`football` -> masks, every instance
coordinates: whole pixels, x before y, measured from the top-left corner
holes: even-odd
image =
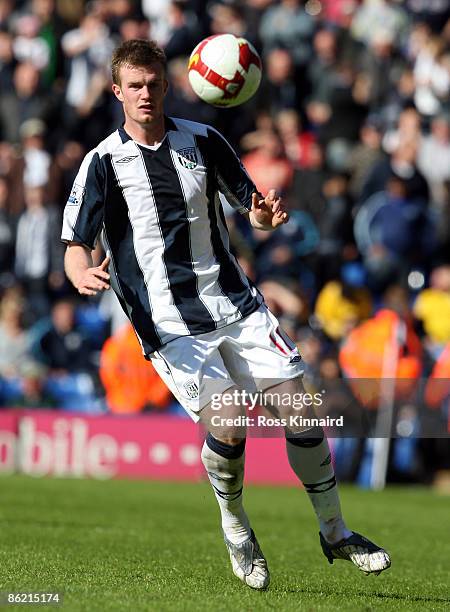
[[[219,34],[204,39],[197,45],[190,56],[188,68],[190,83],[194,91],[203,101],[214,106],[227,108],[237,106],[244,103],[252,97],[258,89],[261,79],[261,60],[253,45],[243,38],[239,38],[231,34]]]

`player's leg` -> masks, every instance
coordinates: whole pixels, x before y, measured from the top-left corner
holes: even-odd
[[[223,531],[228,540],[235,544],[240,544],[249,538],[251,534],[249,521],[243,507],[243,488],[245,461],[245,427],[241,427],[225,424],[225,420],[236,422],[241,415],[241,410],[235,406],[225,406],[218,410],[209,404],[202,411],[200,415],[200,421],[209,431],[202,448],[201,458],[216,497],[220,509]],[[216,423],[220,419],[223,424]]]
[[[304,486],[316,514],[320,527],[321,532],[328,542],[333,544],[350,536],[352,532],[347,528],[342,516],[337,484],[331,459],[331,454],[327,439],[321,427],[310,427],[291,425],[285,428],[287,458],[292,469]],[[291,424],[291,418],[300,415],[305,419],[315,417],[312,407],[304,406],[300,409],[294,406],[294,401],[287,403],[285,398],[303,397],[304,390],[301,378],[297,377],[266,389],[265,396],[272,399],[283,398],[283,402],[273,401],[273,407],[279,417]]]
[[[337,486],[328,442],[322,428],[308,428],[294,425],[286,430],[286,444],[288,459],[293,471],[303,484],[315,511],[320,527],[322,549],[331,563],[334,558],[342,558],[352,561],[358,568],[368,573],[378,573],[390,566],[390,559],[386,552],[365,538],[349,530],[343,520]],[[298,352],[294,344],[280,328],[276,319],[269,311],[259,310],[241,323],[241,332],[235,341],[240,350],[234,357],[231,367],[225,359],[229,372],[233,369],[233,365],[238,372],[242,367],[239,360],[243,360],[253,379],[258,381],[259,389],[269,391],[275,400],[273,407],[279,416],[286,419],[290,424],[290,416],[299,415],[292,402],[285,402],[286,396],[293,398],[301,396],[304,392],[301,380],[301,366]],[[315,416],[311,407],[304,406],[300,409],[303,417]],[[284,400],[277,403],[276,398]]]
[[[331,458],[331,454],[327,439],[322,427],[315,427],[308,429],[286,430],[286,447],[289,463],[294,472],[302,483],[315,511],[320,527],[320,541],[322,549],[331,565],[334,559],[343,559],[353,562],[356,567],[367,574],[378,574],[391,566],[390,557],[386,551],[361,535],[348,529],[342,515],[337,483]],[[271,389],[272,392],[289,393],[292,397],[303,390],[301,379],[293,379]]]
[[[245,460],[245,428],[239,425],[213,425],[215,417],[231,422],[236,422],[243,414],[241,406],[223,406],[214,414],[209,404],[201,413],[201,421],[212,429],[208,434],[202,448],[202,460],[220,509],[222,527],[234,574],[250,587],[257,589],[267,588],[270,578],[267,563],[250,525],[243,503],[243,491]],[[228,392],[232,394],[232,388]]]
[[[152,361],[156,369],[178,400],[194,421],[202,423],[209,433],[203,445],[201,457],[220,509],[222,527],[234,574],[252,588],[260,589],[268,587],[269,575],[266,562],[251,528],[243,506],[243,489],[245,454],[245,426],[227,424],[227,419],[236,422],[238,417],[243,415],[242,407],[231,405],[218,407],[212,398],[219,397],[224,392],[232,393],[234,384],[229,375],[215,344],[217,339],[214,334],[205,334],[200,337],[186,337],[175,340],[152,355]]]
[[[239,544],[250,537],[250,526],[242,504],[242,492],[244,473],[245,451],[245,427],[231,425],[242,413],[242,408],[231,405],[224,407],[213,398],[220,398],[223,392],[232,392],[234,384],[229,376],[220,354],[215,345],[215,337],[211,334],[205,334],[200,337],[186,337],[175,340],[152,356],[152,362],[160,375],[189,415],[209,432],[203,445],[201,457],[218,502],[222,518],[222,526],[226,537],[235,544]]]

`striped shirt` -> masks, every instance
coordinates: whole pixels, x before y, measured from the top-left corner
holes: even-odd
[[[80,168],[65,208],[62,235],[62,241],[79,243],[93,249],[100,234],[110,257],[111,285],[135,329],[145,356],[178,337],[205,333],[228,325],[254,312],[263,301],[262,296],[247,278],[230,251],[228,232],[220,199],[221,193],[238,212],[247,213],[251,208],[251,195],[256,188],[227,141],[211,126],[166,116],[166,135],[157,149],[138,144],[121,127],[87,154]]]

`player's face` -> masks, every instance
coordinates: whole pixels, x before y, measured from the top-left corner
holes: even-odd
[[[163,104],[168,85],[163,67],[160,63],[155,63],[145,67],[122,66],[120,69],[120,85],[113,84],[113,90],[117,98],[122,102],[126,119],[130,119],[135,122],[143,126],[151,124],[163,117]]]

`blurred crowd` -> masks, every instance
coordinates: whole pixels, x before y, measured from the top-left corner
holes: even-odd
[[[93,0],[0,0],[0,405],[41,406],[97,412],[179,411],[179,407],[140,354],[140,347],[110,294],[88,301],[79,299],[62,273],[64,248],[59,239],[62,212],[83,155],[122,123],[121,107],[112,94],[108,62],[113,48],[124,39],[155,38],[167,53],[170,88],[166,100],[167,114],[215,125],[232,142],[261,193],[275,187],[290,208],[292,221],[274,234],[257,231],[226,207],[226,213],[234,251],[247,275],[261,288],[267,303],[299,346],[313,382],[389,376],[420,381],[421,397],[441,415],[448,409],[449,387],[429,384],[450,377],[450,6],[447,0]],[[198,100],[189,85],[187,67],[189,54],[202,37],[229,32],[251,41],[263,59],[263,79],[257,94],[242,107],[221,111]],[[384,348],[394,333],[398,355],[390,371],[385,370]],[[411,404],[411,384],[395,398]]]

